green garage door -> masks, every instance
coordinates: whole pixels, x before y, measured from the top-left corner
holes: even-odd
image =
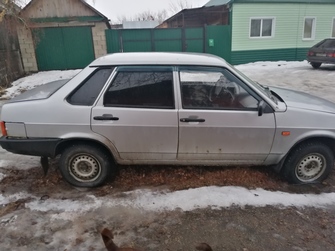
[[[94,60],[94,49],[91,28],[89,27],[60,27],[55,28],[46,28],[36,29],[33,31],[36,48],[36,57],[39,71],[55,70],[76,69],[83,68],[89,64],[90,62]]]

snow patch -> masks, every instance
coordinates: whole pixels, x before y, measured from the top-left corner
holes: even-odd
[[[54,81],[64,79],[69,79],[74,77],[81,70],[68,70],[66,71],[52,71],[40,72],[27,77],[21,78],[13,82],[11,87],[6,90],[7,92],[1,97],[5,99],[10,99],[24,91],[29,90],[41,85]]]
[[[19,193],[13,194],[6,196],[5,196],[2,194],[0,194],[0,205],[4,205],[9,203],[14,202],[21,199],[31,198],[35,198],[36,200],[36,197],[25,192],[21,192]]]
[[[14,154],[7,152],[0,148],[0,157],[7,158],[4,160],[0,160],[0,168],[7,169],[24,170],[28,170],[32,168],[39,167],[40,165],[40,159],[39,157],[31,156],[22,156]]]
[[[125,193],[122,198],[109,196],[98,198],[92,195],[86,197],[87,199],[83,201],[50,199],[45,201],[33,201],[26,204],[26,207],[35,211],[46,212],[51,210],[55,212],[54,219],[67,219],[102,207],[106,207],[110,208],[123,206],[148,211],[169,211],[178,209],[184,211],[190,211],[210,207],[213,209],[217,209],[235,206],[243,207],[248,205],[258,207],[272,206],[281,207],[315,207],[320,208],[335,205],[335,193],[316,194],[293,194],[282,192],[274,192],[261,189],[250,190],[240,187],[219,187],[211,186],[173,192],[166,191],[156,192],[149,190],[137,190]]]

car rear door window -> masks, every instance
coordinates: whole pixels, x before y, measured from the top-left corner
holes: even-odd
[[[173,75],[172,67],[149,66],[139,67],[122,67],[118,68],[116,76],[104,96],[104,106],[113,107],[123,107],[146,108],[175,109],[174,108]]]
[[[92,106],[97,98],[102,89],[112,72],[113,72],[114,68],[103,68],[97,70],[82,83],[75,91],[71,93],[67,99],[68,102],[73,105],[88,106]]]

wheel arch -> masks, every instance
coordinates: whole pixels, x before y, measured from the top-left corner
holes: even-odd
[[[55,156],[60,155],[62,154],[64,150],[71,146],[76,145],[81,145],[79,144],[88,145],[94,146],[104,151],[110,155],[114,162],[116,160],[114,155],[112,151],[104,144],[98,141],[93,139],[77,138],[72,138],[70,139],[65,139],[60,142],[56,147],[55,152]]]
[[[290,148],[286,155],[282,158],[278,164],[274,166],[275,171],[279,173],[281,171],[284,164],[286,160],[288,155],[296,148],[300,146],[299,145],[311,142],[319,142],[324,144],[330,148],[334,155],[335,155],[335,138],[334,138],[327,136],[310,136],[312,137],[305,138],[298,141]]]

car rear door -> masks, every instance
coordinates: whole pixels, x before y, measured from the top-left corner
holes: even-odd
[[[261,116],[258,116],[258,104],[260,99],[248,86],[226,69],[205,67],[181,67],[179,72],[180,80],[180,93],[182,106],[179,111],[179,141],[178,160],[202,160],[206,162],[245,163],[262,163],[268,155],[271,149],[274,137],[275,129],[275,117],[273,112],[265,113]]]
[[[107,89],[96,105],[92,110],[91,122],[92,130],[106,137],[113,143],[122,159],[135,161],[138,160],[176,160],[178,141],[178,112],[175,106],[174,98],[173,75],[173,71],[172,67],[157,66],[124,66],[116,68],[116,73]]]

